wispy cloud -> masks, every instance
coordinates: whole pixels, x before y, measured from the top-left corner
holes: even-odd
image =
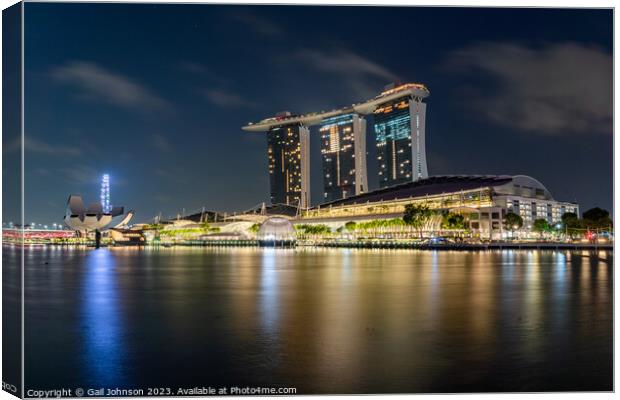
[[[467,102],[474,107],[476,113],[498,124],[540,134],[555,135],[570,133],[611,133],[613,112],[612,73],[612,56],[603,50],[574,43],[563,43],[534,48],[508,43],[480,43],[453,52],[445,64],[449,70],[464,74],[481,73],[494,79],[497,86],[491,91],[471,93]]]
[[[161,179],[174,182],[177,184],[184,184],[189,183],[189,179],[186,172],[182,167],[174,166],[166,166],[166,168],[158,168],[154,170],[154,174],[156,175]]]
[[[99,100],[118,106],[144,110],[151,110],[158,111],[170,109],[171,105],[165,100],[159,97],[142,85],[123,75],[110,71],[96,63],[81,61],[75,61],[56,68],[52,71],[52,75],[56,80],[73,86],[80,90],[82,95],[92,99]]]
[[[83,149],[77,147],[65,145],[54,145],[41,141],[34,139],[31,137],[26,137],[24,141],[25,147],[26,152],[32,152],[48,154],[53,155],[62,155],[75,156],[83,154]]]
[[[92,184],[95,188],[100,176],[99,172],[92,167],[83,165],[73,166],[75,167],[60,168],[59,172],[67,179],[68,183],[80,185]]]
[[[192,61],[186,61],[181,61],[178,65],[182,71],[192,73],[204,78],[209,81],[213,83],[220,84],[225,84],[231,81],[226,77],[221,74],[213,68],[207,65]]]
[[[224,107],[253,107],[256,105],[254,103],[237,94],[232,92],[219,89],[207,89],[204,93],[208,101],[217,106]]]
[[[203,64],[192,61],[181,61],[178,65],[182,70],[193,73],[204,73],[206,72],[211,73],[210,68],[207,67]]]
[[[103,172],[89,165],[78,164],[71,167],[67,167],[59,168],[56,173],[58,175],[64,176],[68,184],[73,185],[89,185],[96,189],[98,189],[101,178]],[[113,186],[123,186],[128,183],[126,179],[118,176],[111,176]]]
[[[282,29],[276,24],[268,19],[249,12],[242,12],[238,11],[233,14],[233,19],[238,21],[246,25],[252,30],[257,33],[266,36],[277,36],[283,33]]]
[[[168,139],[164,135],[158,134],[156,134],[152,136],[151,145],[155,148],[161,151],[167,152],[170,151],[172,146]]]
[[[343,48],[340,48],[329,51],[312,49],[304,49],[300,50],[294,54],[294,59],[304,66],[312,68],[321,72],[335,76],[349,87],[350,90],[357,96],[361,98],[367,97],[373,95],[377,89],[377,84],[380,87],[390,82],[398,80],[396,74],[387,68],[367,58],[348,49]]]
[[[157,194],[152,197],[160,203],[169,203],[172,201],[172,197],[170,195],[162,194]]]
[[[24,147],[26,153],[30,152],[43,154],[63,156],[78,156],[84,153],[84,149],[76,146],[66,145],[53,145],[33,138],[27,135],[24,139]],[[22,143],[21,138],[17,138],[3,147],[3,152],[10,152],[20,150]]]

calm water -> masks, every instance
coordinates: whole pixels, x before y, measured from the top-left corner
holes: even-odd
[[[324,249],[279,250],[248,248],[177,248],[140,250],[128,248],[91,250],[44,248],[26,250],[26,389],[118,387],[130,388],[214,386],[294,386],[302,393],[445,392],[476,391],[612,390],[612,326],[613,274],[611,253],[531,251],[460,252]]]

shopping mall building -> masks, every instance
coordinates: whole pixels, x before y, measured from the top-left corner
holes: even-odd
[[[530,232],[535,219],[545,219],[552,225],[561,223],[561,216],[567,212],[579,213],[578,204],[555,200],[547,188],[537,180],[531,177],[522,175],[512,176],[476,176],[436,176],[369,192],[328,203],[303,211],[294,222],[313,224],[327,224],[335,230],[349,221],[360,222],[370,220],[399,218],[403,216],[406,204],[423,204],[434,210],[463,214],[472,233],[483,238],[500,239],[509,234],[502,221],[508,212],[519,214],[523,219],[523,232]],[[437,226],[428,228],[432,231],[441,229]]]

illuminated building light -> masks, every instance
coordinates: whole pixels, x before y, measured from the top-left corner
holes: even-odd
[[[108,174],[104,174],[102,177],[100,193],[100,199],[102,208],[104,213],[109,213],[112,209],[110,201],[110,178]]]

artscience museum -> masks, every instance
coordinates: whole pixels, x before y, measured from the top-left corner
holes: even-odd
[[[125,215],[123,206],[112,207],[109,212],[105,212],[101,203],[96,202],[90,203],[88,207],[85,207],[82,197],[78,195],[72,195],[68,198],[66,214],[64,218],[64,223],[71,229],[84,233],[91,231],[102,231],[111,228],[121,228],[126,226],[133,217],[134,211],[129,211]]]

